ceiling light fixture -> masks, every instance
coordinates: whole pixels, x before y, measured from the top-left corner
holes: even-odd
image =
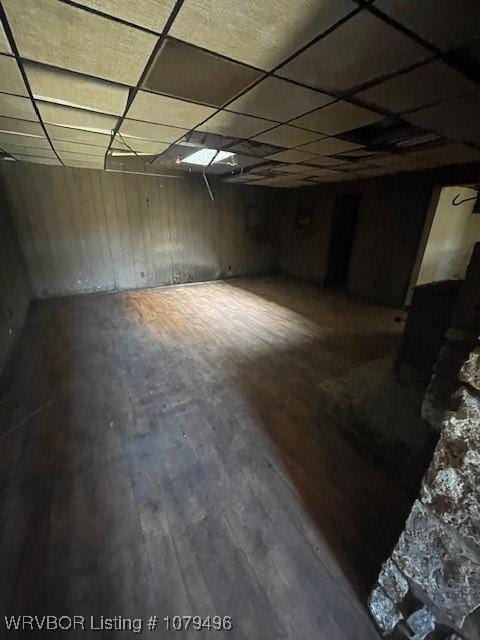
[[[201,149],[186,157],[181,160],[181,163],[191,164],[201,166],[207,166],[211,163],[216,164],[231,158],[235,155],[231,152],[219,151],[212,149]]]

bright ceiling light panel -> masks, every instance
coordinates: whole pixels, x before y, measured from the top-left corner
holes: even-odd
[[[233,158],[234,154],[230,152],[220,151],[212,149],[202,149],[182,159],[181,162],[184,163],[203,166],[208,166],[210,163],[215,164],[223,161],[229,158]]]

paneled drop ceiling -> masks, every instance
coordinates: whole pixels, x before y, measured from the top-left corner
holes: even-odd
[[[175,176],[204,171],[232,183],[290,188],[467,162],[480,162],[480,33],[480,3],[476,0],[309,0],[147,0],[0,0],[0,151],[4,160]],[[190,164],[187,157],[202,148],[227,151],[223,160],[206,167]]]

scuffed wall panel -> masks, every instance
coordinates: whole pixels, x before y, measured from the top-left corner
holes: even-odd
[[[23,262],[12,225],[9,216],[9,204],[3,192],[2,185],[0,185],[0,200],[1,204],[0,211],[0,371],[2,370],[11,349],[24,324],[28,308],[30,295],[30,289]]]
[[[277,194],[271,190],[214,183],[215,202],[211,201],[201,178],[169,179],[148,176],[107,173],[93,170],[13,164],[1,167],[12,206],[12,216],[31,276],[34,296],[39,298],[75,293],[132,288],[214,279],[244,274],[265,273],[275,270],[276,251],[268,237],[260,238],[250,232],[245,224],[247,212],[254,205],[261,217],[272,207]]]

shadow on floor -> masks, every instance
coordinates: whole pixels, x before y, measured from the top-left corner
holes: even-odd
[[[364,609],[367,594],[403,526],[413,498],[362,450],[355,446],[318,402],[318,384],[391,351],[399,329],[390,325],[387,311],[330,294],[322,303],[315,289],[273,278],[256,283],[250,280],[72,298],[35,305],[23,341],[12,362],[1,411],[8,430],[22,423],[4,437],[0,491],[4,508],[0,554],[6,570],[0,574],[0,608],[7,613],[57,612],[131,616],[213,610],[237,617],[239,627],[229,637],[247,640],[292,637],[369,640],[375,635]]]

